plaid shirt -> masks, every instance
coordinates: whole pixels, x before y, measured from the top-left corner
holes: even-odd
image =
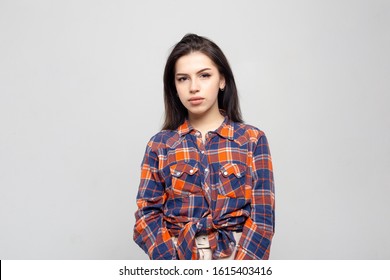
[[[274,184],[271,158],[266,136],[261,130],[249,125],[232,122],[226,116],[224,122],[216,131],[208,132],[204,144],[199,132],[192,128],[187,119],[176,131],[164,130],[152,137],[147,146],[142,164],[141,179],[137,199],[136,223],[134,229],[134,241],[153,259],[199,259],[194,237],[199,234],[207,234],[214,259],[230,256],[236,244],[232,231],[242,232],[242,236],[237,245],[236,259],[268,259],[271,242],[274,231]],[[173,243],[171,236],[176,236],[178,240],[177,245]]]

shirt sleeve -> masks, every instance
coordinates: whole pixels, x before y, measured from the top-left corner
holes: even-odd
[[[176,259],[176,250],[170,234],[165,225],[163,218],[163,206],[166,200],[166,196],[162,179],[158,171],[158,156],[152,149],[152,140],[148,143],[142,164],[140,184],[137,196],[137,203],[138,209],[135,214],[136,222],[134,228],[134,240],[148,255],[150,259]]]
[[[257,143],[253,155],[252,173],[253,179],[253,185],[251,197],[251,214],[246,221],[243,227],[242,235],[239,242],[235,259],[268,259],[270,250],[271,242],[275,229],[274,225],[275,217],[274,213],[275,207],[274,185],[272,161],[266,136],[262,134]]]

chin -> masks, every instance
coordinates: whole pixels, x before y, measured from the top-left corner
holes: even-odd
[[[196,116],[200,116],[205,114],[205,111],[189,111],[189,113]]]

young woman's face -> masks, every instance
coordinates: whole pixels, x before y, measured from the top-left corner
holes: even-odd
[[[219,114],[218,101],[218,95],[219,89],[225,88],[225,79],[219,72],[216,66],[210,58],[201,52],[193,52],[178,59],[175,65],[175,84],[178,95],[182,103],[188,111],[189,115],[193,115],[200,117],[209,114]]]

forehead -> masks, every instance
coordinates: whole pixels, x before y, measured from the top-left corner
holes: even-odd
[[[181,57],[176,61],[175,68],[175,73],[195,73],[200,70],[206,68],[217,69],[217,68],[213,61],[206,55],[200,52],[193,52],[189,54]]]

